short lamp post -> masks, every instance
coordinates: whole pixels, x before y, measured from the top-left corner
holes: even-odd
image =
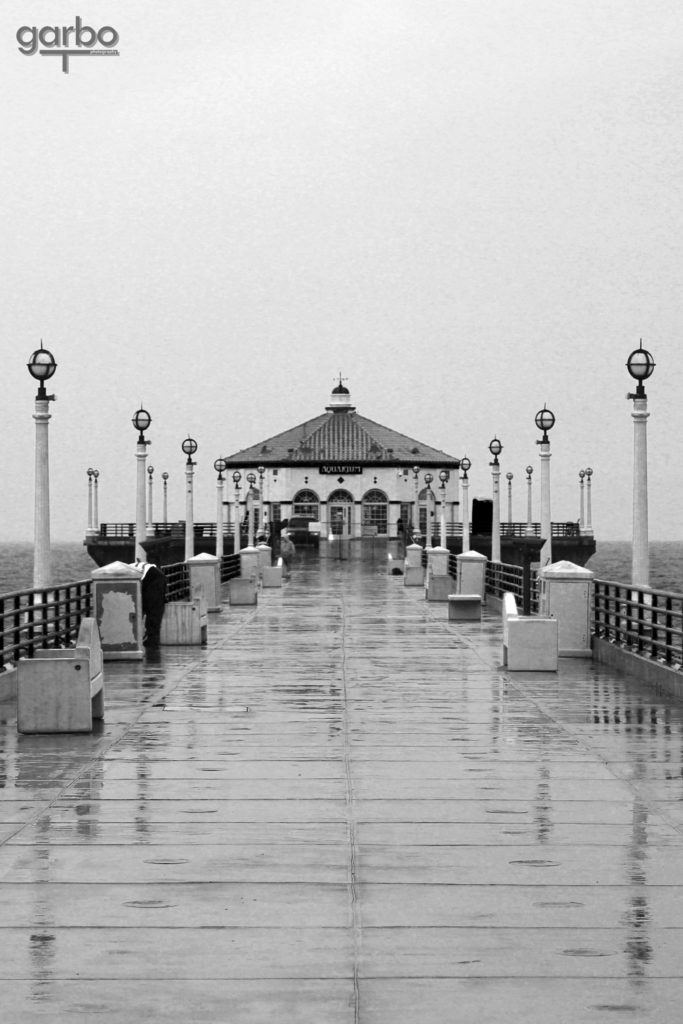
[[[649,586],[648,494],[647,465],[647,420],[649,416],[644,381],[650,377],[655,367],[655,362],[649,351],[642,348],[642,340],[640,347],[632,352],[627,361],[627,369],[632,378],[637,381],[636,392],[627,394],[627,398],[633,400],[632,416],[634,423],[633,478],[632,566],[632,584],[639,586]]]
[[[470,550],[470,523],[469,500],[468,496],[469,486],[468,472],[471,467],[471,462],[468,457],[463,457],[460,462],[460,468],[464,474],[461,479],[463,496],[462,523],[462,553],[466,552]]]
[[[446,484],[449,479],[449,475],[448,471],[442,469],[439,473],[441,498],[440,503],[440,545],[443,549],[447,547],[446,527]]]
[[[153,536],[155,531],[153,512],[153,481],[154,467],[151,465],[147,467],[148,485],[147,518],[147,532],[148,536]]]
[[[542,439],[535,441],[540,447],[541,473],[541,510],[540,523],[541,535],[544,541],[540,554],[541,567],[552,563],[552,534],[550,488],[550,447],[548,432],[555,425],[555,415],[545,406],[536,414],[535,421],[537,428],[543,432]]]
[[[585,531],[584,491],[585,470],[581,469],[579,472],[579,525],[580,534]]]
[[[162,474],[163,488],[163,522],[165,527],[168,523],[168,497],[167,493],[169,474],[165,470]]]
[[[591,479],[593,474],[593,470],[590,466],[585,469],[586,485],[586,508],[585,531],[587,535],[593,535],[591,500]]]
[[[512,487],[513,473],[508,471],[506,475],[507,483],[507,488],[508,510],[507,518],[508,524],[512,524]]]
[[[187,457],[185,466],[186,486],[185,547],[185,562],[194,556],[194,526],[193,503],[193,476],[195,463],[192,457],[197,451],[197,442],[189,435],[182,443],[181,447],[183,452]]]
[[[94,471],[92,468],[88,468],[87,472],[88,480],[88,519],[87,532],[90,536],[95,533],[93,522],[93,477]]]
[[[433,535],[432,527],[433,511],[436,503],[436,499],[431,489],[431,485],[434,479],[432,472],[427,472],[424,477],[426,486],[425,501],[425,550],[432,547]]]
[[[266,535],[266,524],[264,516],[264,478],[266,470],[266,466],[258,465],[257,470],[259,477],[259,531]]]
[[[49,404],[56,396],[47,394],[44,383],[54,375],[57,365],[52,354],[41,346],[41,348],[33,352],[27,365],[30,374],[39,384],[36,395],[33,418],[36,424],[35,433],[35,483],[34,506],[34,562],[33,583],[35,589],[49,586],[51,575],[49,475],[48,423],[50,419]]]
[[[414,477],[414,489],[415,493],[414,502],[414,509],[411,542],[415,542],[416,537],[418,537],[420,533],[419,504],[419,477],[420,467],[417,465],[413,465],[412,470]]]
[[[495,436],[489,445],[489,450],[494,459],[490,464],[492,471],[492,493],[493,499],[492,506],[492,527],[491,560],[495,562],[501,562],[500,525],[500,465],[498,459],[503,447],[500,441]]]
[[[527,476],[527,515],[526,534],[530,537],[533,533],[532,500],[532,481],[533,467],[529,465],[525,469]]]
[[[242,476],[240,470],[235,470],[232,475],[235,489],[235,502],[234,525],[234,543],[233,550],[234,554],[238,554],[241,546],[240,525],[240,500],[239,496],[240,488],[240,483]]]
[[[214,462],[214,468],[218,475],[217,477],[216,536],[216,545],[215,554],[218,559],[222,561],[224,544],[223,537],[224,479],[223,474],[227,468],[227,462],[225,458],[219,457]]]
[[[250,471],[245,478],[249,486],[246,497],[246,503],[248,522],[248,547],[253,549],[254,545],[255,522],[254,524],[254,489],[256,481],[256,474]]]
[[[93,529],[97,534],[99,531],[99,514],[98,491],[98,486],[99,470],[93,468],[93,488],[94,492],[93,507]]]
[[[147,455],[147,446],[151,443],[145,439],[144,431],[148,429],[152,422],[150,414],[141,406],[132,419],[133,426],[138,432],[138,438],[136,450],[137,471],[136,478],[136,517],[135,540],[135,560],[145,561],[145,551],[143,545],[147,532],[146,504],[145,495],[145,466]]]

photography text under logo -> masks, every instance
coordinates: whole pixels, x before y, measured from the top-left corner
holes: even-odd
[[[76,16],[75,25],[62,27],[50,25],[39,28],[35,26],[21,26],[16,34],[20,52],[26,56],[32,56],[37,53],[41,56],[60,57],[62,61],[62,72],[69,74],[69,61],[71,57],[98,56],[119,56],[119,51],[115,49],[119,41],[119,34],[112,26],[104,26],[98,29],[83,24],[81,17]]]

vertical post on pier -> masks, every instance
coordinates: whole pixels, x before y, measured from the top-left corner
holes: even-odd
[[[533,467],[529,464],[526,468],[527,480],[527,517],[526,532],[527,536],[531,536],[533,533],[532,498],[532,481]]]
[[[550,448],[548,432],[555,424],[555,415],[545,407],[536,414],[535,420],[536,426],[543,431],[543,437],[535,442],[540,446],[541,472],[541,535],[544,541],[540,554],[541,567],[550,564],[552,560],[552,530],[550,492]]]
[[[194,528],[193,505],[193,472],[195,464],[192,457],[197,450],[197,442],[189,436],[183,442],[181,447],[183,452],[187,457],[185,470],[186,480],[186,506],[185,529],[185,562],[194,556]]]
[[[415,464],[412,468],[414,476],[414,489],[415,493],[414,500],[412,530],[411,543],[420,532],[419,507],[419,475],[420,467]]]
[[[470,550],[470,522],[469,499],[468,495],[469,487],[468,471],[471,467],[471,462],[467,457],[463,457],[460,463],[460,467],[463,471],[463,475],[461,479],[462,485],[463,500],[462,513],[462,553],[466,552]]]
[[[508,525],[512,524],[512,487],[513,473],[509,471],[506,475],[507,483],[508,514],[507,517]]]
[[[591,501],[591,481],[593,470],[590,466],[585,469],[586,481],[586,510],[585,533],[592,536],[593,535]]]
[[[238,554],[241,546],[239,509],[240,507],[239,497],[241,474],[240,470],[235,470],[232,475],[233,480],[235,487],[235,502],[234,525],[234,543],[233,550],[234,554]]]
[[[166,527],[168,520],[167,487],[169,475],[166,471],[162,473],[163,489],[163,523]]]
[[[649,586],[648,498],[647,465],[647,398],[643,382],[651,376],[655,366],[654,359],[648,351],[643,349],[641,340],[640,348],[632,352],[626,364],[629,374],[638,382],[635,393],[628,393],[627,398],[633,400],[632,416],[634,424],[633,470],[632,584],[639,586]]]
[[[214,461],[214,468],[218,474],[217,483],[216,548],[215,552],[216,556],[219,560],[219,572],[223,556],[224,544],[223,534],[224,484],[223,472],[227,469],[227,460],[221,457]]]
[[[585,485],[584,482],[586,473],[584,469],[579,470],[579,488],[580,492],[579,513],[579,527],[580,533],[585,533],[584,495],[584,489]]]
[[[133,426],[139,433],[136,449],[137,470],[136,481],[136,518],[135,541],[135,560],[145,561],[145,552],[143,544],[147,534],[146,506],[145,495],[146,478],[145,466],[147,455],[147,447],[150,442],[145,439],[144,432],[151,425],[151,415],[141,406],[132,419]]]
[[[87,534],[91,535],[95,532],[93,526],[93,475],[94,471],[92,468],[88,468],[87,472],[88,480],[88,511]]]
[[[56,369],[57,365],[51,353],[42,347],[41,341],[41,348],[33,352],[27,365],[30,375],[40,383],[36,394],[33,418],[35,422],[35,484],[34,507],[34,562],[33,585],[35,589],[49,586],[51,579],[49,472],[48,424],[50,419],[49,404],[56,396],[47,394],[44,382],[52,377]]]
[[[500,441],[495,436],[489,445],[489,450],[494,459],[490,464],[492,471],[492,487],[493,491],[492,514],[492,527],[491,558],[492,562],[501,562],[500,523],[500,465],[498,459],[503,447]]]
[[[93,505],[93,529],[95,533],[99,533],[99,516],[98,493],[98,486],[99,470],[95,469],[93,471],[94,496]]]
[[[449,473],[445,470],[440,470],[439,474],[440,484],[440,539],[439,543],[441,548],[447,548],[446,517],[446,484],[449,478]]]
[[[153,481],[154,467],[150,465],[147,469],[148,481],[147,523],[147,535],[149,536],[154,534],[153,501]]]

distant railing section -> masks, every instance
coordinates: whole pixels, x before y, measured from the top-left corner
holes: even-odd
[[[101,523],[99,530],[99,537],[106,539],[135,538],[137,524],[133,523]],[[147,531],[146,536],[165,537],[182,540],[185,536],[185,522],[176,522],[167,524],[161,523],[154,523],[151,531]],[[194,523],[193,531],[196,538],[204,537],[215,538],[216,532],[216,522]],[[224,524],[223,533],[225,537],[232,536],[234,532],[232,525]]]
[[[631,652],[653,660],[678,670],[683,667],[683,595],[620,583],[595,579],[594,584],[593,635]]]
[[[504,593],[509,592],[514,595],[518,604],[525,614],[537,614],[539,605],[539,587],[537,573],[532,571],[527,567],[511,564],[487,561],[485,586],[487,594],[502,599]]]
[[[221,561],[220,572],[220,576],[221,584],[240,575],[240,555],[234,554],[224,555]]]
[[[0,652],[0,669],[4,671],[15,663],[20,657],[32,657],[36,649],[66,647],[75,641],[82,618],[91,616],[92,592],[90,579],[64,585],[20,591],[0,596],[0,622],[2,633],[2,644]]]
[[[512,522],[514,523],[501,522],[500,527],[501,537],[509,537],[542,536],[540,523]],[[552,522],[551,527],[552,537],[569,537],[582,535],[578,522]],[[446,536],[462,536],[462,523],[446,523]],[[432,531],[435,537],[439,536],[439,527],[435,524]],[[486,535],[490,535],[491,530],[486,530]]]

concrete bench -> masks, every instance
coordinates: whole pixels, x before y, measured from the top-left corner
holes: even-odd
[[[174,601],[166,604],[160,630],[160,644],[166,646],[189,645],[201,645],[207,643],[208,624],[207,602],[203,596],[199,595],[188,601]]]
[[[229,605],[256,605],[258,600],[257,595],[257,584],[255,578],[236,577],[228,581]]]
[[[448,605],[448,617],[449,621],[474,621],[481,620],[482,610],[482,600],[480,594],[451,594],[447,595]]]
[[[519,616],[516,601],[512,593],[507,592],[503,596],[502,612],[503,628],[503,662],[510,671],[539,671],[556,672],[558,667],[558,623],[556,619],[536,616]]]
[[[282,587],[283,573],[283,567],[282,558],[278,558],[277,564],[264,566],[261,571],[261,580],[263,588],[275,588]]]
[[[104,714],[103,658],[99,632],[95,618],[84,618],[80,625],[75,647],[68,649],[38,649],[32,659],[19,659],[17,682],[17,730],[22,733],[57,733],[92,732],[94,719],[102,719]]]

